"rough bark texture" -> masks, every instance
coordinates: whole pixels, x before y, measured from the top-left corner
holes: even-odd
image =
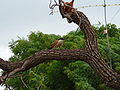
[[[81,29],[83,32],[85,36],[86,44],[85,48],[81,49],[65,50],[45,50],[38,52],[37,52],[31,56],[24,60],[23,61],[13,62],[6,61],[2,59],[0,59],[0,68],[4,70],[6,73],[3,74],[0,78],[0,83],[4,82],[7,78],[13,75],[17,72],[22,72],[27,70],[38,65],[38,64],[42,63],[47,60],[74,60],[82,60],[88,63],[92,68],[100,77],[104,82],[107,85],[114,88],[119,90],[120,88],[120,75],[114,71],[114,70],[110,68],[108,64],[102,59],[98,50],[97,42],[95,33],[92,29],[91,25],[88,19],[83,13],[79,11],[74,11],[70,17],[72,18],[72,22],[76,23]],[[60,13],[64,19],[65,18],[69,19],[69,17],[66,17],[63,12],[62,9],[61,0],[59,0],[60,6],[59,5]]]

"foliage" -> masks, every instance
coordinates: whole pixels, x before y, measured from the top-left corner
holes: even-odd
[[[90,66],[86,63],[79,60],[77,61],[73,60],[69,61],[58,61],[54,60],[52,61],[47,61],[27,71],[22,73],[23,75],[22,78],[25,83],[28,87],[27,89],[25,86],[22,82],[20,77],[14,78],[7,80],[7,84],[11,86],[14,90],[111,90],[111,88],[108,88],[97,76],[93,71]],[[12,51],[14,54],[10,59],[10,61],[15,61],[22,60],[30,56],[34,53],[41,50],[48,49],[53,41],[61,37],[62,36],[51,34],[44,34],[41,32],[32,32],[30,33],[32,34],[28,35],[28,39],[20,38],[17,40],[16,41],[12,40],[10,43],[10,47]],[[110,48],[112,62],[113,68],[114,69],[119,73],[120,73],[120,29],[115,26],[117,25],[111,24],[107,24],[108,28],[110,44],[111,50]],[[60,49],[67,49],[84,48],[84,38],[83,33],[79,30],[75,30],[77,31],[72,31],[68,33],[69,34],[63,36],[65,39],[65,41],[63,45]],[[103,30],[106,28],[104,26],[98,27],[94,27],[93,25],[93,29],[95,30],[98,40],[99,51],[104,59],[109,65],[109,54],[108,56],[109,51],[107,47],[106,35],[103,34]],[[22,74],[21,73],[17,73],[20,74]]]

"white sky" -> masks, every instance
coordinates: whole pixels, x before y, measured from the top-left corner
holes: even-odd
[[[12,55],[10,49],[9,51],[8,42],[12,41],[10,40],[12,39],[17,40],[19,35],[19,37],[26,37],[30,34],[30,31],[40,31],[44,33],[50,33],[64,35],[68,33],[69,31],[76,30],[77,26],[78,25],[72,24],[68,24],[66,20],[61,18],[60,14],[58,13],[53,14],[55,15],[49,15],[50,11],[49,7],[48,9],[49,1],[50,0],[0,0],[0,38],[0,58],[2,58],[6,60]],[[103,7],[97,7],[95,8],[90,8],[78,9],[81,11],[85,13],[88,17],[92,25],[93,24],[97,24],[99,20],[102,24],[104,24]],[[103,0],[75,0],[75,4],[74,7],[77,7],[89,5],[103,4]],[[113,6],[107,8],[107,20],[109,23],[111,19],[120,8],[120,6]],[[113,23],[120,27],[120,13],[118,13],[115,17],[111,23]],[[120,0],[107,0],[105,1],[109,4],[120,4]],[[66,0],[64,1],[68,1],[70,0]],[[2,89],[0,89],[0,90],[4,90]]]

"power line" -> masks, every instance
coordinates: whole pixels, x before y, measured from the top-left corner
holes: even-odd
[[[102,4],[100,5],[91,5],[78,7],[79,8],[85,8],[96,7],[100,7],[105,5]],[[120,6],[120,4],[106,4],[106,6]]]
[[[77,9],[81,8],[85,8],[96,7],[103,7],[105,5],[102,4],[100,5],[94,5],[82,6],[75,8]],[[106,6],[120,6],[120,4],[106,4]],[[52,11],[55,13],[60,12],[58,11]]]
[[[110,22],[111,24],[112,21],[120,11],[120,8],[119,8],[111,19]]]

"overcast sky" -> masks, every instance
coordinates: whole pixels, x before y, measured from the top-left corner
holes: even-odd
[[[19,37],[24,37],[26,38],[30,33],[30,31],[39,31],[44,33],[53,34],[57,34],[64,35],[68,33],[69,31],[76,30],[77,26],[74,23],[70,24],[64,19],[62,19],[59,13],[55,13],[54,15],[49,15],[50,11],[49,7],[48,9],[49,1],[50,0],[0,0],[0,38],[0,58],[7,59],[11,56],[11,51],[9,50],[8,43],[9,41],[10,43],[11,39],[17,40],[19,35]],[[104,23],[104,18],[103,7],[96,7],[94,8],[89,8],[77,9],[85,13],[89,19],[92,25],[93,24],[97,24],[99,20],[103,25]],[[75,4],[74,7],[77,7],[89,5],[96,5],[103,4],[103,0],[75,0]],[[109,22],[116,13],[118,11],[120,11],[120,6],[110,6],[112,7],[107,7],[107,22]],[[113,23],[120,27],[120,12],[118,12],[118,13],[113,19],[111,23]],[[107,4],[120,4],[120,0],[106,0]],[[68,1],[70,0],[65,0]]]

